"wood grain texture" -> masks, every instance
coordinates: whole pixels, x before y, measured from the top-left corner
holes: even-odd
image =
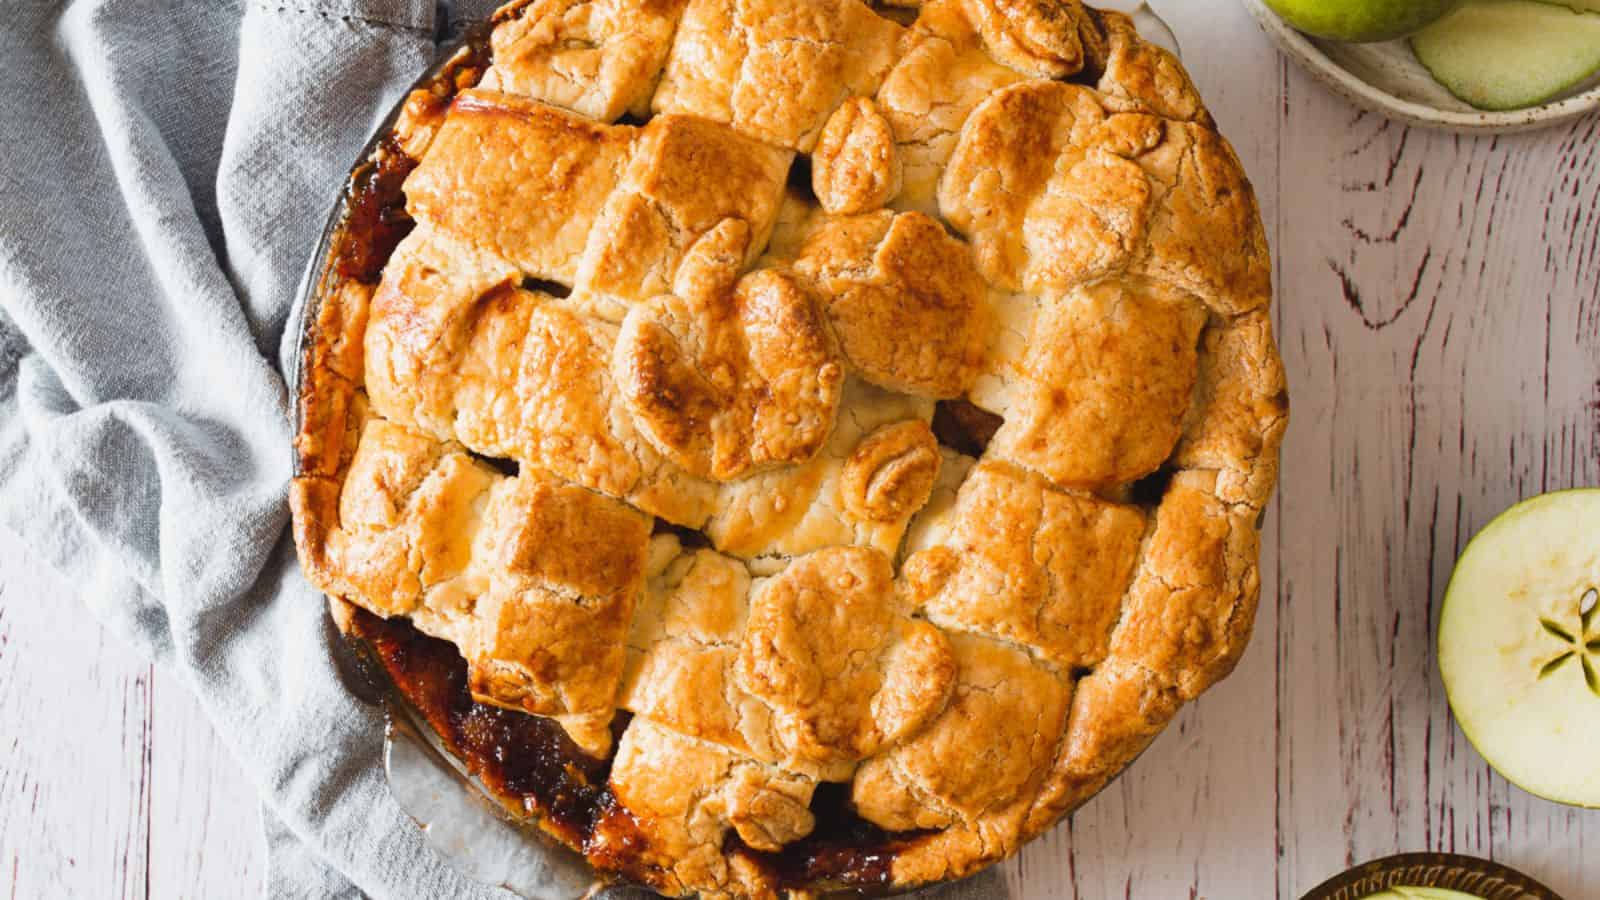
[[[214,735],[198,704],[173,676],[154,667],[91,620],[70,589],[47,570],[12,533],[0,527],[0,771],[0,898],[38,900],[61,898],[205,898],[257,896],[263,883],[264,851],[256,793]]]
[[[1474,531],[1515,500],[1545,490],[1600,481],[1600,120],[1518,138],[1460,138],[1401,127],[1355,110],[1282,61],[1235,0],[1157,0],[1181,38],[1189,66],[1250,172],[1265,212],[1277,262],[1276,323],[1291,382],[1293,413],[1279,496],[1268,512],[1263,549],[1263,599],[1254,642],[1234,676],[1186,710],[1125,777],[1003,869],[1019,898],[1292,899],[1348,864],[1397,851],[1435,849],[1491,856],[1534,874],[1572,900],[1600,897],[1600,815],[1535,800],[1492,773],[1450,720],[1432,657],[1438,604],[1456,554]],[[0,893],[0,897],[250,897],[263,879],[255,796],[181,686],[87,623],[75,599],[0,533]]]

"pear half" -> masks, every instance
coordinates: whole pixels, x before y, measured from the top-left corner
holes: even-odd
[[[1483,528],[1462,552],[1445,593],[1438,634],[1438,662],[1450,705],[1460,727],[1487,762],[1509,781],[1538,796],[1566,804],[1600,808],[1600,764],[1595,763],[1600,741],[1600,606],[1596,605],[1600,576],[1600,488],[1547,493],[1515,505]]]
[[[1565,4],[1533,0],[1476,0],[1409,38],[1417,58],[1441,84],[1455,96],[1478,109],[1511,110],[1539,105],[1574,90],[1600,73],[1600,13],[1580,11],[1580,7],[1600,10],[1600,0],[1571,0]]]

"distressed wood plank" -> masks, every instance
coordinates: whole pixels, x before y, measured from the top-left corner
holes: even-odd
[[[258,895],[263,879],[263,850],[256,794],[215,736],[192,696],[172,675],[154,668],[92,621],[72,591],[27,552],[16,536],[0,528],[0,718],[5,751],[0,756],[0,897],[202,898]]]
[[[15,537],[0,528],[0,720],[5,723],[0,761],[0,895],[18,898],[53,897],[94,897],[143,898],[148,896],[148,817],[151,795],[149,740],[152,674],[151,666],[90,621],[78,601],[16,549]]]
[[[1527,870],[1572,898],[1600,894],[1600,871],[1583,865],[1583,847],[1594,845],[1600,818],[1532,798],[1492,774],[1451,721],[1434,663],[1433,638],[1439,602],[1455,557],[1472,533],[1515,500],[1546,490],[1598,481],[1600,464],[1596,443],[1599,268],[1594,265],[1600,183],[1590,157],[1597,133],[1594,120],[1538,135],[1478,140],[1411,129],[1357,112],[1296,71],[1287,79],[1279,117],[1283,170],[1307,174],[1280,182],[1279,204],[1288,214],[1277,233],[1283,293],[1281,340],[1291,377],[1296,417],[1285,453],[1279,520],[1280,617],[1278,827],[1285,842],[1277,895],[1291,898],[1348,864],[1402,850],[1439,849],[1489,856]]]
[[[258,793],[236,764],[187,689],[172,675],[157,669],[153,720],[152,781],[155,787],[150,810],[150,897],[252,897],[260,894],[264,885],[264,838],[261,832]]]

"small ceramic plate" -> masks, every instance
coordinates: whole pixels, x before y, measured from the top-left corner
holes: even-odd
[[[1358,105],[1406,123],[1462,133],[1508,133],[1534,130],[1567,122],[1600,110],[1600,85],[1593,84],[1577,94],[1536,107],[1513,111],[1493,112],[1477,110],[1449,94],[1418,61],[1404,40],[1370,44],[1349,44],[1311,38],[1293,29],[1259,0],[1243,0],[1263,28],[1281,49],[1325,85]]]
[[[1447,889],[1490,900],[1563,900],[1553,891],[1529,877],[1498,863],[1461,855],[1437,853],[1409,853],[1378,859],[1356,867],[1323,883],[1306,894],[1301,900],[1359,900],[1392,888],[1406,887]]]

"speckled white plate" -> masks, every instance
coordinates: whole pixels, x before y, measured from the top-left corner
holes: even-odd
[[[1281,49],[1327,86],[1358,105],[1406,123],[1464,133],[1509,133],[1551,127],[1600,110],[1600,84],[1592,84],[1575,94],[1537,107],[1505,112],[1479,111],[1452,96],[1427,73],[1404,40],[1371,44],[1348,44],[1311,38],[1291,28],[1259,0],[1243,0],[1263,28]]]

